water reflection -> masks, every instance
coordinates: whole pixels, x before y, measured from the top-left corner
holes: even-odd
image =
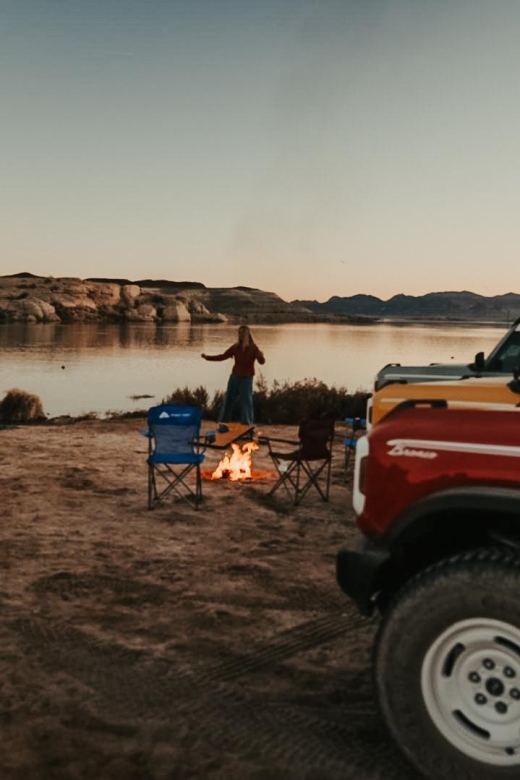
[[[232,361],[208,364],[200,358],[200,352],[221,353],[236,340],[237,325],[192,324],[117,323],[40,324],[16,323],[0,326],[0,393],[17,386],[39,395],[47,415],[78,414],[90,411],[127,410],[136,408],[135,395],[152,395],[157,403],[175,388],[205,386],[210,393],[225,388]],[[499,327],[388,325],[365,326],[291,323],[286,325],[257,325],[252,328],[254,336],[266,356],[266,364],[261,367],[261,374],[270,386],[275,380],[292,382],[312,378],[352,391],[371,388],[375,374],[385,363],[422,364],[433,362],[470,362],[477,351],[489,352],[505,331]]]
[[[139,323],[97,324],[80,323],[63,325],[54,323],[39,324],[23,323],[13,323],[0,326],[0,348],[5,349],[32,348],[61,348],[77,350],[92,349],[145,347],[151,345],[167,347],[174,345],[185,345],[200,342],[202,337],[200,329],[187,323],[180,323],[176,325],[158,325],[154,323]]]

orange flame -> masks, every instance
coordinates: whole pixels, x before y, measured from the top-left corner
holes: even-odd
[[[227,453],[220,462],[210,478],[213,480],[226,478],[232,481],[237,481],[251,478],[251,453],[260,448],[256,442],[252,441],[244,444],[242,450],[236,442],[231,444],[233,452],[230,457]]]

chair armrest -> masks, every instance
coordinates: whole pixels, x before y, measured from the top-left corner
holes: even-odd
[[[210,439],[208,439],[208,434],[203,435],[199,435],[193,439],[193,444],[199,454],[204,452],[210,443]]]
[[[366,430],[366,419],[359,417],[346,417],[345,420],[345,424],[353,429],[353,431]]]
[[[297,440],[288,440],[280,438],[268,437],[262,436],[258,438],[258,443],[263,444],[268,444],[271,442],[282,443],[293,446],[299,446],[300,442]]]
[[[284,455],[288,455],[291,451],[298,450],[301,446],[299,441],[268,437],[262,436],[257,439],[259,445],[266,445],[268,448],[269,454],[272,458],[278,449],[275,445],[285,445],[281,448]]]

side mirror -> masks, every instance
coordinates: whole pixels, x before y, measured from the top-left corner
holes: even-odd
[[[485,359],[484,352],[479,352],[475,355],[473,367],[475,371],[479,372],[484,371],[485,367]]]
[[[516,367],[513,372],[513,377],[514,377],[512,381],[508,383],[508,387],[515,393],[520,394],[520,367]]]

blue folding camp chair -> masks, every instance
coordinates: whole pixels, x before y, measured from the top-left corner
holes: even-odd
[[[196,407],[163,404],[148,409],[148,430],[139,432],[148,438],[148,509],[152,509],[155,505],[174,492],[196,510],[202,499],[202,486],[200,466],[206,456],[202,453],[206,446],[204,440],[200,439],[201,411]],[[185,480],[193,469],[195,473],[195,488]]]
[[[345,481],[348,481],[349,475],[350,458],[355,452],[360,433],[366,431],[366,419],[359,417],[349,417],[345,419],[346,431],[346,435],[344,439],[345,455]]]

